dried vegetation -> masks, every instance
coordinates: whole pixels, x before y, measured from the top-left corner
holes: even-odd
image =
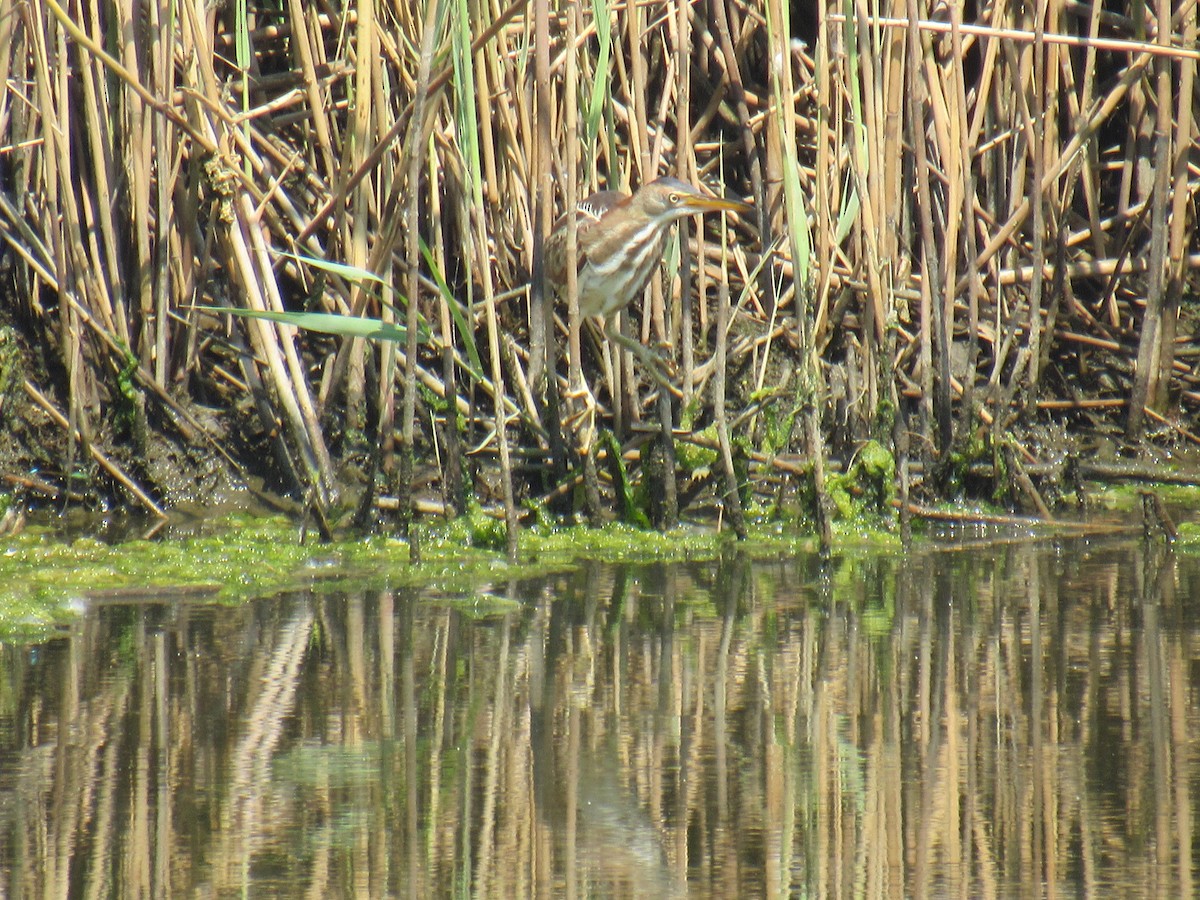
[[[0,1],[0,65],[7,77],[0,112],[0,231],[7,247],[5,319],[25,336],[25,367],[0,400],[0,417],[50,416],[69,448],[36,479],[12,470],[8,482],[36,493],[78,490],[78,474],[98,473],[91,494],[122,483],[136,502],[157,511],[164,491],[144,462],[153,443],[212,450],[236,468],[265,469],[325,520],[352,483],[366,486],[360,512],[462,511],[471,501],[506,511],[513,542],[521,505],[572,510],[586,470],[563,423],[569,317],[547,299],[537,279],[540,240],[567,202],[601,186],[628,189],[667,173],[754,201],[758,220],[687,225],[660,278],[624,327],[671,354],[683,396],[668,404],[629,360],[608,361],[585,329],[577,354],[617,434],[598,460],[607,499],[637,506],[625,478],[648,487],[661,522],[712,497],[739,528],[743,503],[769,507],[796,495],[827,533],[826,466],[846,468],[869,440],[896,459],[902,500],[955,495],[980,471],[1022,505],[1046,506],[1028,469],[1050,462],[1027,436],[1050,423],[1143,441],[1152,426],[1188,442],[1200,392],[1186,304],[1197,288],[1197,3],[1160,0],[1132,19],[1093,2],[970,5],[893,2],[790,8],[786,0],[550,4],[545,0],[313,4],[76,2]],[[402,341],[323,333],[264,318],[229,318],[196,306],[364,317]]]

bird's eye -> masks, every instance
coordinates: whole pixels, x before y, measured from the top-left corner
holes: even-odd
[[[681,196],[677,193],[671,193],[669,196],[669,203],[672,205],[678,205],[681,201]]]

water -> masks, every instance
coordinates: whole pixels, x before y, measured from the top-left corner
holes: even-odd
[[[752,562],[740,556],[701,565],[614,566],[589,563],[550,578],[484,585],[470,598],[429,591],[286,595],[233,608],[180,599],[92,605],[68,634],[38,646],[0,646],[0,896],[317,897],[543,896],[784,897],[1192,896],[1197,880],[1194,789],[1200,782],[1200,561],[1134,542],[1015,539],[919,549],[908,555],[848,554],[824,569],[812,558]]]

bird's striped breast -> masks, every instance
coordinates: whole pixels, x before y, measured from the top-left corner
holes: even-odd
[[[627,237],[619,248],[603,248],[610,252],[598,253],[589,248],[586,263],[579,271],[579,292],[580,310],[585,315],[609,316],[626,306],[641,294],[661,260],[665,229],[653,224],[646,224]]]

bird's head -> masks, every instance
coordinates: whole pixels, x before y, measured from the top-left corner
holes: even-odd
[[[710,212],[727,211],[745,214],[752,210],[751,206],[740,201],[724,199],[709,195],[684,182],[672,177],[665,177],[656,180],[638,190],[633,199],[647,217],[653,220],[668,222],[690,215]]]

